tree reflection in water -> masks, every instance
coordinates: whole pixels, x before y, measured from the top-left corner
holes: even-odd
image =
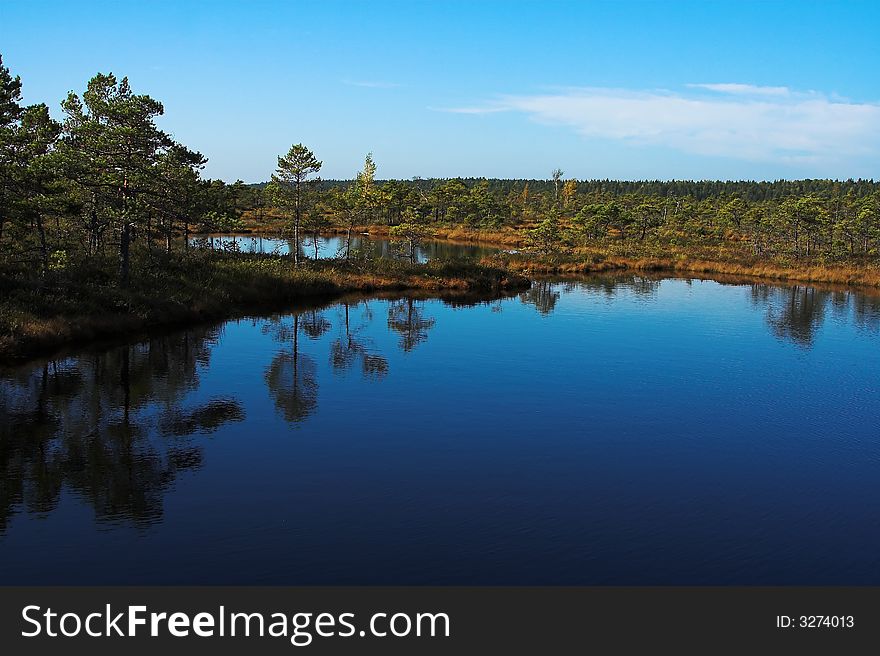
[[[299,332],[303,332],[315,339],[329,328],[329,323],[321,317],[313,316],[304,321],[301,320],[301,313],[294,313],[290,317],[290,325],[284,321],[289,317],[274,317],[263,326],[263,331],[271,334],[279,341],[288,345],[274,356],[265,373],[265,380],[270,395],[280,416],[287,422],[300,423],[315,411],[318,401],[318,385],[315,361],[309,355],[300,353],[299,342]]]
[[[162,518],[164,495],[181,472],[198,469],[203,464],[203,449],[191,436],[210,433],[229,423],[246,419],[242,402],[225,394],[193,403],[191,393],[198,390],[200,373],[208,366],[220,330],[199,327],[141,343],[15,368],[0,375],[0,534],[6,531],[11,517],[18,512],[49,513],[57,506],[64,489],[87,501],[99,522],[121,522],[137,526],[147,526]],[[319,382],[317,357],[302,352],[302,338],[315,342],[336,375],[359,370],[364,379],[379,380],[389,375],[389,354],[379,354],[372,338],[382,333],[394,335],[402,352],[410,352],[427,340],[438,319],[427,315],[426,302],[411,297],[372,302],[381,312],[365,300],[336,303],[336,327],[323,309],[310,309],[259,321],[263,332],[271,337],[271,354],[256,371],[280,418],[297,426],[318,411]],[[782,287],[754,283],[744,287],[755,309],[762,312],[768,328],[775,337],[808,349],[829,320],[850,323],[859,329],[877,332],[880,326],[880,298],[868,294],[803,286]],[[663,281],[642,276],[601,276],[568,282],[538,281],[530,291],[519,295],[519,303],[549,317],[568,293],[584,292],[603,299],[625,294],[646,300],[655,299]],[[452,308],[488,303],[494,313],[504,306],[497,298],[455,298],[441,301]]]
[[[824,321],[828,305],[832,295],[827,292],[819,291],[812,287],[802,286],[793,286],[787,289],[773,288],[759,292],[759,297],[763,297],[766,308],[766,320],[774,335],[781,339],[788,340],[806,347],[812,346],[817,331]]]
[[[424,317],[424,302],[409,297],[404,299],[389,302],[388,310],[388,327],[400,335],[399,344],[403,351],[408,352],[427,339],[429,330],[435,326],[435,318]]]
[[[807,348],[813,345],[816,335],[830,315],[841,321],[850,321],[863,330],[880,331],[880,296],[867,294],[861,291],[831,290],[805,285],[779,286],[764,284],[750,284],[749,290],[752,306],[764,312],[767,325],[773,335],[782,340]],[[605,275],[576,280],[558,281],[543,280],[535,281],[530,289],[520,295],[521,302],[532,306],[543,315],[549,315],[555,310],[561,295],[579,290],[597,293],[611,299],[623,292],[647,298],[656,297],[663,280],[641,276]],[[694,280],[684,280],[690,286]],[[741,283],[715,283],[736,285]]]
[[[0,532],[4,532],[11,517],[20,509],[35,513],[47,513],[54,509],[64,486],[90,503],[99,522],[124,521],[139,526],[151,525],[162,516],[162,495],[181,471],[198,468],[202,461],[202,449],[183,438],[196,432],[209,432],[230,421],[244,420],[244,410],[235,399],[213,399],[202,405],[186,404],[185,395],[198,386],[199,365],[207,365],[211,347],[219,337],[217,329],[193,329],[134,345],[113,348],[104,352],[51,361],[14,370],[0,380]],[[176,439],[155,439],[158,434]]]
[[[548,280],[533,281],[531,287],[520,295],[520,298],[523,303],[533,305],[537,311],[543,315],[548,315],[553,312],[560,297],[560,293],[559,289],[561,285]]]
[[[343,372],[351,369],[356,362],[360,362],[363,375],[368,378],[379,379],[384,377],[388,371],[388,364],[387,359],[376,353],[370,341],[360,335],[373,318],[373,314],[369,304],[365,301],[361,317],[363,321],[356,326],[351,326],[351,305],[348,301],[341,303],[343,333],[331,343],[330,361],[331,365],[336,372]]]
[[[768,326],[776,337],[809,349],[812,345],[818,332],[826,321],[829,314],[839,321],[850,321],[863,330],[877,331],[880,326],[880,297],[849,291],[830,291],[809,286],[797,285],[788,287],[755,284],[750,288],[753,306],[764,309]]]

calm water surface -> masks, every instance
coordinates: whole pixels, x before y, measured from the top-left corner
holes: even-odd
[[[628,277],[539,284],[523,295],[477,303],[399,298],[363,300],[186,330],[140,343],[37,363],[0,373],[0,583],[594,584],[880,584],[880,299],[853,292],[829,292],[811,288]]]
[[[247,252],[287,255],[291,252],[293,240],[289,239],[256,235],[231,235],[218,235],[194,236],[190,238],[190,243],[198,247]],[[472,258],[498,252],[498,248],[482,245],[460,244],[439,240],[430,240],[422,243],[416,250],[416,260],[422,263],[435,258],[463,257]],[[386,239],[371,238],[360,234],[353,234],[351,242],[352,252],[359,251],[378,257],[404,257],[401,247]],[[318,259],[326,259],[344,255],[347,246],[345,234],[318,237]],[[300,250],[303,257],[313,259],[315,255],[314,241],[311,236],[306,236],[302,239]]]

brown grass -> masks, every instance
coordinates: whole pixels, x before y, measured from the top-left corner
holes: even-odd
[[[780,263],[761,261],[719,261],[688,257],[667,257],[583,256],[579,258],[555,258],[551,256],[512,256],[504,254],[483,259],[484,263],[502,267],[508,270],[526,275],[532,274],[561,275],[599,273],[613,271],[666,272],[671,273],[716,274],[784,281],[826,283],[839,285],[880,287],[880,266],[868,264],[840,264],[836,265],[805,263],[794,266]]]
[[[223,319],[255,312],[281,310],[298,304],[319,302],[350,293],[363,293],[416,291],[437,296],[454,294],[492,296],[528,287],[529,281],[520,275],[486,265],[436,262],[420,265],[383,259],[346,262],[319,261],[294,269],[287,257],[233,253],[193,252],[187,257],[162,255],[142,256],[135,262],[131,283],[125,287],[116,284],[111,262],[86,264],[44,277],[27,277],[20,272],[0,271],[0,362],[21,359],[71,345],[121,336],[130,336],[202,321]]]
[[[880,264],[861,261],[826,263],[807,260],[793,261],[758,259],[749,254],[742,240],[731,239],[714,246],[654,248],[620,242],[598,247],[582,247],[562,256],[511,256],[504,254],[484,261],[520,274],[558,274],[562,275],[585,274],[623,270],[741,276],[781,281],[825,283],[839,285],[880,287]],[[527,231],[523,227],[516,229],[484,230],[458,226],[433,226],[433,238],[464,244],[480,244],[512,249],[522,249],[527,244]],[[257,224],[252,218],[248,223],[251,232],[279,232],[284,222],[274,214],[272,219]],[[373,237],[388,238],[388,225],[360,225],[353,228],[355,234],[366,233]],[[347,227],[335,227],[327,231],[332,234],[345,234]]]
[[[431,226],[431,235],[433,239],[465,244],[480,244],[491,246],[516,248],[523,246],[526,240],[524,234],[513,229],[503,230],[482,230],[460,227]],[[353,234],[367,234],[373,238],[389,239],[389,226],[383,225],[361,225],[353,227]],[[336,226],[327,230],[327,234],[346,234],[348,227]]]

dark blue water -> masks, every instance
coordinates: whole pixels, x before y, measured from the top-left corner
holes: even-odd
[[[0,583],[548,584],[880,584],[880,298],[811,288],[628,277],[537,284],[526,294],[487,302],[398,299],[365,299],[184,331],[125,347],[98,350],[3,372],[0,384]]]

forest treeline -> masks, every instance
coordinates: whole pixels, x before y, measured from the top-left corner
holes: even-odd
[[[723,248],[757,259],[870,260],[877,256],[880,233],[880,183],[869,180],[782,180],[767,182],[574,180],[557,168],[545,180],[445,179],[380,180],[371,154],[351,180],[319,180],[322,163],[306,146],[297,143],[279,158],[271,181],[262,184],[228,183],[201,177],[207,159],[160,129],[155,121],[165,111],[160,101],[133,91],[127,79],[98,73],[81,93],[72,92],[61,102],[62,120],[54,119],[46,104],[22,105],[21,82],[0,61],[0,260],[5,278],[44,276],[83,264],[116,269],[117,279],[124,285],[129,278],[134,249],[151,258],[156,252],[188,251],[191,232],[234,232],[246,228],[280,231],[300,244],[331,228],[380,225],[414,257],[417,244],[445,225],[484,231],[516,232],[532,250],[543,253],[618,245]],[[293,262],[299,265],[300,249],[291,249]],[[346,246],[343,258],[353,255]]]
[[[738,245],[752,256],[801,258],[813,256],[836,259],[876,255],[880,233],[880,183],[869,180],[782,180],[770,182],[740,181],[622,181],[565,179],[557,168],[547,180],[448,179],[374,182],[372,203],[361,201],[359,216],[361,224],[382,223],[393,226],[448,224],[487,230],[510,228],[524,231],[535,250],[547,252],[561,248],[624,242],[677,246]],[[362,185],[363,171],[354,182],[325,182],[323,193],[331,208],[346,207],[339,199]],[[366,171],[376,166],[368,155]]]
[[[634,180],[591,179],[576,181],[581,194],[608,194],[614,196],[629,195],[691,197],[698,200],[727,196],[736,196],[748,201],[778,200],[786,197],[813,193],[823,195],[852,192],[856,197],[863,197],[880,190],[880,182],[862,179],[841,181],[826,179],[813,179],[761,181],[747,180]],[[557,186],[552,177],[546,179],[512,179],[463,177],[455,178],[469,188],[485,183],[490,193],[500,196],[520,194],[526,185],[533,194],[554,194]],[[406,182],[427,194],[450,180],[447,178],[423,178],[416,177]],[[324,189],[349,186],[351,180],[326,180],[321,182]],[[379,179],[378,184],[392,183],[396,181]],[[248,186],[264,187],[266,182]]]

